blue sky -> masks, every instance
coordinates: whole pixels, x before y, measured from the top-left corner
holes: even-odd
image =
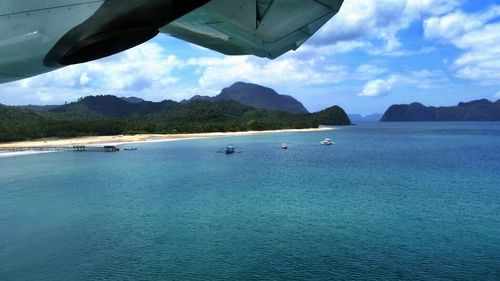
[[[273,88],[282,94],[292,95],[303,103],[311,111],[316,111],[335,104],[342,106],[349,113],[371,114],[376,112],[381,113],[392,104],[418,101],[428,105],[451,105],[463,101],[482,98],[493,100],[500,99],[500,1],[417,0],[346,0],[341,11],[298,51],[289,53],[274,61],[248,56],[229,57],[161,34],[151,41],[124,53],[94,62],[66,68],[50,73],[0,86],[0,103],[16,105],[23,104],[56,104],[75,100],[85,95],[108,94],[123,96],[136,96],[155,101],[166,99],[181,100],[197,94],[214,96],[222,89],[237,81],[253,82]]]

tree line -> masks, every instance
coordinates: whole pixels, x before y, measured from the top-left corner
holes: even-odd
[[[347,125],[351,123],[343,110],[337,106],[331,107],[318,113],[306,114],[295,114],[279,111],[268,111],[246,106],[234,101],[192,101],[186,104],[182,104],[170,101],[159,103],[146,102],[138,105],[131,105],[109,97],[98,100],[85,98],[74,103],[43,111],[7,106],[0,106],[0,142],[6,142],[55,137],[60,138],[128,134],[153,133],[163,134],[221,132],[228,132],[254,130],[298,129],[307,128],[314,128],[320,125]]]

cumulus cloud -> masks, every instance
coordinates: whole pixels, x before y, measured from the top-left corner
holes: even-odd
[[[367,82],[364,86],[362,90],[358,95],[364,97],[379,97],[388,95],[396,85],[403,84],[412,86],[422,90],[426,90],[450,87],[450,81],[445,72],[441,70],[431,70],[423,69],[425,70],[412,71],[402,74],[394,74],[382,79],[374,79]]]
[[[353,77],[358,80],[371,80],[387,72],[388,72],[388,70],[384,68],[382,68],[372,64],[361,64],[356,70]]]
[[[424,70],[411,71],[403,80],[408,83],[416,85],[418,88],[422,89],[441,88],[450,86],[450,80],[447,75],[444,71],[435,69],[431,70],[424,69]]]
[[[380,79],[372,80],[366,83],[362,91],[359,95],[359,96],[368,97],[377,97],[384,96],[390,93],[390,92],[395,85],[398,81],[398,80],[397,76],[393,75],[386,79]]]
[[[452,68],[455,72],[457,77],[465,79],[475,80],[484,83],[495,84],[499,84],[500,74],[500,62],[498,59],[500,56],[500,21],[500,6],[495,5],[484,11],[475,13],[466,13],[462,11],[457,11],[437,17],[430,18],[424,22],[425,37],[428,39],[436,39],[454,46],[462,51],[461,55],[452,63]]]
[[[496,98],[500,98],[500,91],[499,91],[493,96]]]
[[[161,46],[155,43],[146,43],[116,56],[102,60],[66,67],[66,68],[35,77],[24,80],[18,83],[23,87],[57,86],[62,87],[90,87],[99,89],[122,90],[128,88],[132,88],[138,90],[160,84],[163,85],[176,82],[179,78],[172,75],[172,71],[182,67],[182,61],[175,56],[165,54]]]
[[[165,87],[173,87],[182,78],[173,72],[185,68],[185,62],[171,54],[167,54],[162,46],[153,42],[148,42],[130,50],[108,58],[83,64],[75,65],[34,77],[11,83],[2,86],[6,97],[13,94],[6,94],[24,92],[23,99],[35,104],[60,103],[64,101],[72,101],[83,95],[96,94],[112,94],[123,95],[132,94],[152,97],[160,100],[159,95],[164,95]],[[21,97],[15,100],[21,102]]]
[[[365,43],[362,46],[368,49],[376,49],[370,51],[379,54],[390,54],[395,52],[401,48],[403,44],[398,37],[398,33],[407,28],[413,23],[424,18],[429,16],[440,15],[451,11],[459,6],[460,1],[450,0],[380,0],[376,1],[356,0],[345,1],[340,11],[314,38],[310,43],[314,45],[336,45],[340,42],[357,42],[357,44],[344,44],[344,51],[349,51],[348,47],[352,49],[359,48],[361,42]],[[382,41],[382,46],[374,46],[370,43],[374,40]]]
[[[440,39],[452,41],[458,45],[460,40],[463,40],[465,35],[474,30],[482,29],[486,23],[500,15],[500,6],[492,6],[487,10],[482,12],[469,14],[459,10],[438,17],[434,17],[424,20],[424,34],[427,39]]]
[[[284,57],[273,61],[246,56],[234,57],[227,56],[219,58],[210,57],[189,59],[187,64],[195,67],[197,72],[200,73],[199,83],[202,88],[222,88],[235,81],[248,81],[261,84],[269,84],[286,86],[292,84],[305,86],[332,83],[338,83],[346,80],[348,76],[348,71],[344,66],[340,65],[330,64],[320,59],[301,60],[291,57]]]

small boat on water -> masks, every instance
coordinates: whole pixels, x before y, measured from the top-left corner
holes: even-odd
[[[325,138],[324,140],[320,142],[322,145],[334,145],[335,143],[329,138]]]
[[[138,149],[136,148],[126,148],[123,150],[128,151],[135,151]]]
[[[235,149],[233,145],[229,145],[231,146],[227,146],[224,150],[224,153],[227,154],[233,154],[235,151]]]
[[[282,149],[287,149],[288,148],[288,144],[286,143],[282,143],[281,146]]]
[[[234,146],[235,145],[229,145],[223,148],[216,152],[219,153],[223,153],[229,155],[227,154],[232,154],[236,152],[236,150]]]

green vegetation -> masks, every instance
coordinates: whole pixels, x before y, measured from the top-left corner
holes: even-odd
[[[296,114],[280,111],[270,111],[246,106],[234,101],[217,101],[195,100],[183,104],[171,101],[131,103],[114,96],[89,96],[76,102],[45,110],[35,110],[6,106],[0,106],[0,142],[16,141],[49,137],[56,137],[60,138],[95,135],[108,135],[150,133],[199,133],[206,132],[287,129],[310,128],[320,125],[349,125],[350,121],[344,111],[338,105],[320,112],[311,114]]]
[[[255,84],[241,82],[237,82],[227,88],[223,89],[221,93],[214,98],[204,97],[195,97],[198,99],[229,100],[233,100],[245,105],[260,109],[263,109],[275,111],[284,111],[292,113],[301,114],[308,113],[307,109],[298,101],[294,98],[290,96],[278,94],[277,92],[270,88]]]

